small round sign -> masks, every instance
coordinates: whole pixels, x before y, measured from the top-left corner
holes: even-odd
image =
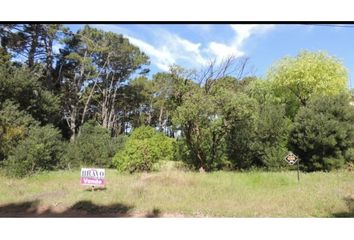
[[[295,164],[298,160],[298,157],[294,154],[295,153],[289,152],[287,156],[285,157],[285,161],[286,161],[291,165]]]

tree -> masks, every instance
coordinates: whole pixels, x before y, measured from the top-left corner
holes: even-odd
[[[140,76],[129,82],[130,95],[128,96],[129,102],[125,102],[124,105],[132,107],[126,113],[130,120],[131,126],[134,128],[138,127],[142,125],[148,125],[152,126],[154,108],[153,107],[153,101],[155,92],[153,88],[153,82],[144,76]]]
[[[295,118],[294,127],[291,135],[290,142],[294,152],[300,156],[302,164],[305,170],[309,171],[324,170],[330,170],[341,167],[346,160],[347,153],[351,148],[354,141],[354,108],[350,104],[350,98],[348,94],[341,94],[332,96],[319,96],[313,99],[305,106],[301,108]]]
[[[14,57],[13,61],[23,64],[23,63],[31,69],[37,72],[41,71],[41,75],[40,78],[42,83],[45,88],[51,91],[56,91],[59,86],[58,77],[54,67],[56,63],[57,55],[56,51],[54,51],[54,46],[58,46],[60,42],[68,32],[68,29],[61,24],[0,24],[0,40],[2,46],[0,52],[0,59],[9,58]]]
[[[61,32],[65,32],[67,30],[60,24],[0,24],[0,36],[2,40],[4,46],[16,55],[20,57],[24,58],[24,62],[26,62],[27,66],[31,68],[35,65],[36,61],[45,62],[46,68],[50,70],[51,66],[53,63],[53,45],[55,40],[57,40]]]
[[[58,119],[59,101],[58,97],[53,94],[42,86],[41,82],[37,73],[30,70],[24,67],[19,68],[14,66],[4,65],[0,67],[0,102],[5,102],[6,100],[10,100],[17,104],[18,104],[19,110],[23,110],[30,114],[35,119],[43,124],[54,122]]]
[[[64,108],[65,118],[72,132],[72,140],[74,140],[79,125],[83,124],[88,114],[95,114],[103,127],[108,129],[112,132],[117,123],[117,110],[118,91],[122,86],[125,81],[128,81],[130,76],[138,70],[141,69],[144,64],[148,63],[148,57],[135,46],[129,43],[128,39],[119,34],[104,31],[85,26],[84,29],[73,35],[66,41],[67,45],[61,57],[63,64],[65,70],[62,75],[62,83],[64,86],[64,93],[66,103]]]
[[[187,154],[177,154],[185,159],[196,168],[201,168],[209,171],[215,169],[220,169],[227,165],[230,155],[233,155],[235,146],[230,140],[236,135],[229,132],[233,130],[235,114],[243,111],[243,106],[239,105],[237,101],[248,97],[238,93],[252,80],[248,79],[243,81],[227,75],[238,73],[241,77],[247,61],[242,60],[239,62],[232,57],[227,59],[219,64],[212,62],[194,78],[198,80],[199,84],[189,88],[182,96],[180,103],[173,115],[173,124],[182,130],[182,141],[185,145],[179,143],[180,152],[184,151]],[[251,107],[247,110],[252,111],[252,106],[248,105],[244,108]]]
[[[116,113],[118,109],[116,108],[117,94],[118,90],[125,81],[128,81],[131,75],[140,69],[142,69],[145,64],[148,64],[148,57],[137,47],[131,44],[128,39],[119,34],[108,32],[98,31],[102,36],[102,40],[96,42],[104,51],[100,52],[95,63],[100,68],[102,68],[104,74],[101,75],[99,81],[97,82],[99,95],[97,102],[99,117],[102,126],[112,132],[116,124]],[[142,73],[147,72],[144,68]],[[95,89],[93,84],[93,86],[93,92]]]
[[[214,97],[211,95],[206,95],[203,88],[195,87],[193,91],[191,90],[184,96],[182,105],[177,108],[173,119],[173,123],[182,129],[182,141],[186,144],[188,151],[184,154],[182,156],[186,161],[197,169],[202,168],[209,171],[218,167],[224,161],[224,151],[225,143],[224,139],[225,135],[224,123]]]
[[[304,51],[299,53],[296,57],[285,57],[275,64],[268,73],[267,79],[272,81],[276,94],[281,97],[282,100],[287,103],[287,111],[292,118],[300,106],[305,106],[310,98],[315,95],[334,95],[347,90],[348,74],[346,69],[340,61],[324,52],[312,52]]]
[[[70,140],[73,142],[76,136],[78,128],[84,121],[87,114],[89,103],[92,97],[91,93],[87,98],[87,86],[98,74],[97,68],[93,64],[93,60],[92,60],[94,53],[98,51],[97,47],[92,42],[90,38],[86,37],[85,32],[78,31],[78,34],[69,34],[63,41],[65,45],[61,52],[57,66],[58,76],[61,85],[62,111],[63,117],[67,124],[71,132],[71,136]]]
[[[11,45],[11,43],[10,43],[14,38],[14,33],[12,33],[12,30],[15,26],[15,24],[0,24],[0,64],[3,65],[9,62],[12,56],[11,57],[11,53],[9,53],[9,45]]]

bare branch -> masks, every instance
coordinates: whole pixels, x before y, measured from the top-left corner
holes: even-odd
[[[216,58],[212,59],[207,66],[200,71],[197,77],[197,81],[200,85],[204,86],[206,92],[209,92],[213,85],[216,80],[228,76],[234,76],[239,79],[243,78],[248,62],[249,58],[237,58],[233,56],[230,56],[218,62]]]

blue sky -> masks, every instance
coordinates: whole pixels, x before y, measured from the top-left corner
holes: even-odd
[[[230,55],[237,57],[249,57],[249,68],[258,76],[263,77],[271,65],[284,56],[295,56],[300,50],[325,51],[341,60],[348,70],[351,87],[354,87],[354,27],[341,27],[337,25],[328,26],[322,25],[302,25],[296,24],[292,25],[280,24],[273,25],[255,24],[144,24],[92,24],[91,26],[105,30],[123,34],[127,37],[150,57],[151,61],[150,69],[152,74],[161,71],[166,71],[170,65],[177,64],[187,68],[201,68],[212,59],[221,60]],[[75,31],[84,25],[67,25]]]

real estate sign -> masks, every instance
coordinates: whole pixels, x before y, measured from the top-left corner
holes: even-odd
[[[82,168],[81,171],[81,176],[80,181],[81,185],[98,186],[102,187],[105,186],[105,169],[91,168]]]

